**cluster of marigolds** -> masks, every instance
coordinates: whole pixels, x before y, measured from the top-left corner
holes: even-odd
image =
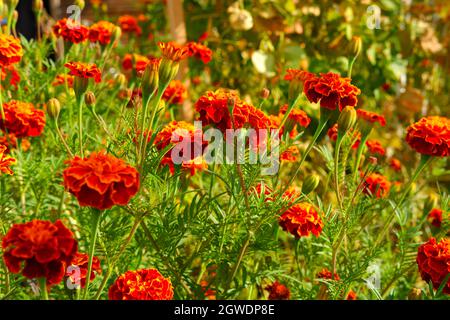
[[[44,279],[48,289],[73,275],[67,267],[76,266],[80,269],[81,287],[85,287],[98,275],[102,273],[101,262],[92,252],[87,253],[79,252],[75,235],[60,221],[33,220],[28,222],[13,225],[2,239],[3,258],[9,272],[22,275],[30,279]],[[310,102],[320,104],[321,114],[319,129],[329,128],[328,135],[337,145],[347,133],[353,140],[353,146],[360,156],[366,146],[369,154],[384,156],[386,151],[378,141],[369,139],[372,128],[386,125],[384,116],[366,110],[356,109],[360,90],[347,78],[331,72],[318,75],[300,70],[288,69],[285,78],[294,97],[304,94]],[[93,208],[93,214],[98,215],[114,206],[126,206],[141,188],[139,163],[133,167],[125,161],[103,151],[91,152],[86,156],[80,140],[80,151],[76,153],[69,150],[65,169],[62,173],[65,189],[77,199],[80,206]],[[220,130],[244,128],[263,129],[280,129],[280,135],[287,134],[293,135],[309,126],[311,119],[293,103],[282,106],[277,115],[269,115],[239,97],[234,91],[221,90],[206,92],[195,104],[197,119]],[[193,42],[183,45],[168,42],[159,44],[163,58],[141,56],[137,54],[128,54],[123,57],[122,66],[125,73],[132,73],[142,79],[142,85],[131,93],[131,99],[142,99],[141,108],[156,95],[170,103],[181,104],[186,97],[186,90],[180,81],[174,80],[180,61],[192,56],[206,64],[211,60],[212,52],[204,44]],[[9,98],[1,104],[0,174],[13,175],[11,167],[17,161],[8,154],[16,147],[26,148],[29,138],[41,136],[46,126],[46,113],[29,101],[17,101]],[[136,18],[123,15],[118,22],[119,26],[107,21],[100,21],[87,28],[68,19],[57,21],[53,28],[54,36],[62,38],[69,47],[88,41],[99,44],[105,48],[112,45],[123,33],[141,35],[142,31]],[[153,268],[126,272],[118,277],[109,289],[109,299],[173,299],[172,282]],[[426,160],[435,157],[447,157],[450,153],[450,120],[444,117],[428,116],[409,126],[406,131],[406,142]],[[290,188],[281,193],[287,204],[285,209],[279,213],[279,226],[296,238],[320,235],[325,222],[320,212],[311,203],[294,201],[301,195],[300,191]],[[422,279],[432,283],[436,290],[450,272],[450,239],[437,240],[432,238],[418,248],[417,262]],[[102,82],[101,70],[96,64],[76,61],[65,62],[69,74],[59,74],[52,84],[73,87],[77,99],[82,103],[89,103],[88,85]],[[21,81],[15,68],[24,54],[20,40],[6,33],[0,33],[0,65],[3,82],[7,79],[12,89]],[[152,146],[161,152],[179,141],[180,136],[195,143],[195,136],[203,133],[192,124],[182,121],[173,121],[155,134]],[[362,171],[355,179],[362,178],[361,189],[367,196],[379,198],[387,197],[393,184],[387,177],[379,173],[365,175]],[[168,166],[173,175],[175,169],[186,170],[192,174],[207,169],[207,164],[201,159],[193,158],[178,165],[174,164],[168,151],[161,161],[161,166]],[[143,125],[133,129],[135,134],[134,142],[145,150],[155,124],[144,120]],[[269,291],[269,299],[289,299],[290,293],[286,286],[277,281],[265,288]],[[261,183],[254,187],[254,194],[272,202],[280,193]],[[292,146],[281,154],[281,161],[296,162],[300,157],[300,150]],[[49,119],[58,119],[60,104],[53,99],[46,106]],[[435,207],[429,214],[433,226],[440,227],[444,212]],[[337,274],[325,269],[316,276],[320,279],[339,280]],[[318,180],[313,178],[305,182],[301,191],[306,194],[317,186]],[[392,157],[389,161],[392,170],[401,170],[400,161]],[[351,290],[346,299],[356,299],[356,293]],[[450,279],[443,291],[450,294]],[[339,123],[328,123],[335,115]]]

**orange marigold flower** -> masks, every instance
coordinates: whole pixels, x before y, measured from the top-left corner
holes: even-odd
[[[201,60],[204,64],[208,64],[211,61],[212,57],[212,50],[210,49],[206,46],[200,43],[192,42],[190,42],[186,45],[188,49],[188,54],[191,58],[193,56],[197,59]]]
[[[5,68],[20,61],[23,55],[23,50],[21,45],[20,40],[12,36],[0,33],[0,69]]]
[[[73,258],[70,264],[73,268],[66,271],[66,276],[69,277],[73,284],[80,284],[83,289],[85,287],[88,270],[89,257],[88,254],[82,253],[77,252]],[[91,273],[89,281],[95,280],[96,274],[101,274],[102,270],[100,266],[100,262],[98,258],[94,256],[93,259]]]
[[[365,178],[364,189],[364,193],[367,194],[376,196],[377,198],[381,198],[387,196],[390,190],[391,184],[392,183],[388,181],[386,177],[380,174],[376,173],[371,174]]]
[[[195,175],[196,172],[204,171],[204,170],[208,169],[208,165],[204,158],[200,156],[188,161],[184,161],[182,164],[182,168],[190,171],[191,176]]]
[[[290,81],[298,81],[303,82],[308,79],[310,78],[314,78],[317,77],[313,73],[302,70],[294,69],[287,69],[286,72],[284,79]]]
[[[200,283],[201,288],[204,293],[205,298],[208,300],[216,300],[216,290],[212,289],[209,286],[211,285],[205,280],[201,280]]]
[[[292,120],[293,124],[297,124],[302,127],[306,128],[310,125],[311,120],[306,113],[302,110],[297,109],[293,108],[289,114],[288,116],[288,120],[286,123],[286,127],[290,127],[287,122]],[[280,112],[283,116],[287,111],[288,107],[287,103],[280,108]]]
[[[62,37],[65,41],[70,42],[76,44],[80,43],[84,41],[88,38],[89,33],[89,29],[85,26],[80,24],[76,21],[72,19],[63,18],[55,23],[52,29],[54,34],[58,37]]]
[[[297,146],[292,146],[290,147],[281,153],[280,158],[281,161],[284,162],[295,162],[297,161],[300,154],[300,151]]]
[[[279,219],[279,223],[282,228],[293,235],[297,238],[304,236],[309,236],[310,232],[317,237],[319,236],[321,232],[323,227],[323,223],[320,217],[315,209],[312,205],[308,203],[303,202],[294,205],[281,215]]]
[[[357,294],[352,290],[350,290],[347,296],[346,300],[357,300]]]
[[[54,86],[58,86],[67,84],[68,87],[71,88],[73,87],[74,80],[74,76],[65,74],[58,74],[52,84]]]
[[[374,154],[378,154],[382,156],[386,155],[385,154],[385,150],[379,141],[375,140],[368,140],[366,141],[366,145],[368,148],[370,153]]]
[[[270,285],[266,286],[265,291],[266,289],[269,293],[268,300],[289,300],[290,298],[290,291],[286,286],[282,284],[277,281],[276,281]]]
[[[435,238],[431,238],[429,241],[421,245],[418,249],[418,254],[416,260],[422,279],[427,282],[432,282],[434,289],[438,289],[441,285],[446,277],[450,272],[450,239],[442,239],[438,244]],[[450,295],[450,278],[444,287],[443,292]]]
[[[7,149],[4,152],[4,154],[9,154],[11,149],[15,149],[17,146],[17,137],[12,133],[8,133],[8,135],[4,135],[0,136],[0,145],[4,145]],[[23,137],[20,144],[22,151],[26,152],[30,149],[31,145],[28,139],[24,138]]]
[[[110,300],[173,300],[173,288],[170,279],[164,277],[155,269],[141,269],[136,271],[128,271],[120,276],[109,289],[108,295]]]
[[[331,271],[326,268],[323,268],[316,276],[317,278],[322,279],[336,280],[337,281],[341,279],[337,273],[334,273],[334,276],[333,276]]]
[[[256,194],[256,196],[260,198],[264,196],[265,202],[269,201],[273,201],[272,193],[273,193],[272,189],[266,184],[262,182],[259,182],[255,187],[250,190],[250,192]]]
[[[406,141],[413,149],[422,154],[432,156],[446,157],[450,155],[450,119],[438,116],[429,116],[421,119],[417,122],[409,126],[407,129]]]
[[[361,109],[359,109],[358,108],[357,113],[358,118],[373,124],[377,122],[382,126],[385,126],[386,124],[386,120],[384,116],[376,113]]]
[[[189,51],[188,47],[180,45],[174,42],[159,42],[158,45],[161,51],[164,58],[177,62],[186,58],[189,56]]]
[[[392,169],[396,171],[401,171],[401,164],[399,160],[395,158],[394,158],[390,159],[390,160],[389,164]]]
[[[1,145],[0,143],[0,175],[3,173],[10,175],[14,174],[13,173],[13,171],[8,167],[10,166],[16,162],[16,160],[15,159],[11,157],[6,155],[7,148],[5,145]]]
[[[351,79],[347,78],[343,78],[338,74],[330,72],[325,74],[321,73],[320,76],[306,76],[303,89],[306,96],[310,102],[317,103],[320,101],[320,106],[332,110],[339,108],[340,111],[347,106],[356,106],[358,101],[357,97],[361,92],[359,88],[351,84]]]
[[[428,216],[428,220],[432,222],[431,223],[434,227],[440,228],[442,224],[443,214],[443,210],[442,210],[438,208],[434,208],[429,212]]]
[[[142,30],[138,23],[137,19],[133,16],[129,15],[124,15],[119,17],[118,21],[121,28],[123,32],[128,33],[134,33],[138,36],[142,34]]]
[[[101,72],[99,68],[93,62],[92,64],[79,62],[69,62],[64,65],[64,66],[68,68],[70,70],[69,75],[87,79],[89,78],[93,78],[94,79],[96,83],[101,82]]]
[[[168,103],[177,104],[182,104],[183,102],[187,97],[187,90],[184,84],[179,80],[172,80],[166,89],[163,94],[162,99],[168,102]]]
[[[9,65],[9,66],[2,68],[0,66],[0,72],[1,80],[3,81],[7,80],[9,82],[10,86],[16,89],[21,79],[20,75],[17,70],[13,65]],[[1,84],[0,87],[1,89]]]
[[[143,72],[147,66],[152,60],[144,56],[137,54],[126,54],[123,59],[122,62],[122,67],[126,70],[132,70],[134,66],[136,72]],[[160,60],[158,59],[152,59],[158,61]]]
[[[335,141],[337,140],[338,132],[338,124],[336,123],[328,130],[327,134],[329,138],[333,141]],[[361,133],[352,129],[350,130],[353,131],[354,131],[352,138],[352,139],[356,139],[353,145],[352,144],[352,149],[356,149],[359,147],[361,140]]]
[[[126,205],[139,189],[140,182],[137,170],[129,165],[124,161],[104,152],[93,152],[89,157],[83,159],[77,156],[73,159],[66,161],[70,165],[63,171],[64,184],[65,188],[77,198],[80,206],[88,206],[102,210],[108,209],[115,205]]]
[[[89,30],[89,40],[92,42],[98,42],[102,45],[106,45],[110,43],[111,42],[111,38],[116,27],[113,23],[106,21],[99,21],[91,26]]]
[[[35,108],[32,103],[23,102],[14,100],[3,104],[5,118],[3,122],[0,121],[0,127],[1,129],[13,134],[18,138],[25,137],[35,137],[41,135],[45,126],[46,120],[44,111]]]
[[[9,271],[16,274],[21,272],[24,277],[31,279],[46,278],[49,285],[54,285],[60,283],[66,272],[66,268],[71,262],[77,251],[77,243],[71,231],[64,226],[62,222],[58,220],[54,223],[49,221],[37,220],[33,220],[23,224],[14,224],[2,240],[2,246],[4,253],[3,259]]]

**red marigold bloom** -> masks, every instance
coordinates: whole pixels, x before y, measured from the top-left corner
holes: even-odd
[[[326,268],[323,268],[316,276],[317,278],[322,279],[336,280],[337,281],[341,279],[337,273],[334,273],[334,276],[333,276],[331,271]]]
[[[23,50],[21,45],[20,40],[10,35],[5,35],[7,34],[0,33],[0,70],[7,67],[20,61],[23,55]]]
[[[335,110],[338,107],[340,111],[347,106],[356,106],[358,101],[357,97],[361,92],[359,88],[351,84],[351,79],[341,77],[335,73],[330,72],[325,74],[321,73],[319,77],[317,76],[313,77],[308,75],[304,81],[304,93],[310,102],[317,103],[320,101],[320,106],[331,110]]]
[[[429,241],[421,245],[418,249],[418,254],[416,260],[422,279],[427,282],[432,282],[434,289],[438,289],[441,285],[446,277],[450,272],[450,239],[442,239],[438,244],[435,238],[431,238]],[[443,293],[450,294],[450,279],[449,279],[443,290]]]
[[[137,54],[126,54],[123,59],[122,62],[122,67],[126,70],[132,70],[134,65],[136,72],[144,72],[147,66],[151,61],[150,59],[144,56]],[[159,61],[159,58],[155,60]]]
[[[338,124],[336,123],[328,130],[327,134],[332,141],[336,141],[337,140],[338,132]],[[354,131],[352,138],[352,139],[356,139],[352,147],[352,149],[356,149],[358,148],[361,141],[361,133],[357,131]],[[353,131],[353,129],[349,129],[352,131]]]
[[[216,300],[216,290],[209,288],[210,284],[206,280],[202,280],[201,282],[200,280],[200,285],[203,292],[206,300]]]
[[[4,145],[1,145],[0,143],[0,175],[3,173],[11,175],[13,174],[13,171],[8,167],[11,165],[15,163],[17,161],[16,160],[10,157],[5,154],[7,149],[8,148]]]
[[[395,158],[392,158],[389,163],[390,167],[394,170],[397,171],[401,171],[401,164],[399,160]]]
[[[137,19],[133,16],[129,15],[124,15],[119,17],[118,21],[123,32],[128,33],[134,33],[138,36],[142,34],[142,30],[138,23]]]
[[[359,109],[358,108],[357,113],[358,118],[371,123],[373,124],[377,122],[382,126],[385,126],[386,124],[386,120],[384,116],[379,114],[361,109]]]
[[[368,148],[370,153],[374,154],[378,154],[377,153],[382,156],[386,155],[385,154],[385,150],[379,141],[375,140],[368,140],[366,141],[366,145]]]
[[[60,283],[64,276],[66,271],[66,267],[71,261],[77,251],[77,243],[71,231],[64,226],[62,222],[58,220],[54,223],[49,221],[37,220],[32,220],[31,222],[20,224],[14,224],[2,240],[2,246],[4,253],[3,257],[6,265],[9,271],[16,274],[20,273],[27,278],[31,279],[40,278],[47,278],[47,284],[52,285]]]
[[[90,64],[79,62],[69,62],[64,65],[64,66],[68,68],[70,70],[69,75],[87,79],[89,78],[93,78],[94,79],[96,83],[101,82],[101,72],[99,68],[94,63]]]
[[[281,153],[280,158],[281,161],[284,162],[295,162],[297,161],[300,154],[300,152],[297,146],[292,146],[290,147]]]
[[[0,72],[1,80],[3,81],[7,80],[9,82],[10,86],[16,89],[21,79],[20,75],[16,69],[13,65],[9,65],[9,66],[2,68],[0,66]],[[0,87],[1,89],[1,84]]]
[[[290,298],[290,291],[286,286],[282,284],[277,281],[275,281],[275,282],[265,288],[269,293],[268,301],[269,300],[289,300]]]
[[[288,120],[292,121],[300,126],[306,128],[308,127],[311,121],[311,120],[306,113],[303,110],[295,109],[296,108],[292,109],[288,116]],[[283,116],[287,111],[288,107],[287,103],[280,108],[280,112]],[[289,126],[286,121],[286,126],[289,127]]]
[[[266,184],[262,182],[259,182],[255,187],[250,190],[250,192],[256,194],[258,198],[259,197],[264,197],[265,201],[273,201],[272,193],[273,193],[272,189]],[[263,194],[263,190],[264,188],[264,192]]]
[[[187,90],[183,83],[181,81],[177,80],[172,80],[166,89],[163,94],[162,99],[168,102],[168,103],[177,104],[182,104],[183,102],[187,97]]]
[[[294,205],[281,215],[279,219],[279,223],[282,228],[293,235],[297,238],[304,236],[309,236],[310,232],[317,237],[319,236],[321,232],[323,227],[323,223],[320,217],[315,209],[312,205],[308,203],[303,202]]]
[[[296,80],[297,81],[303,82],[308,79],[310,78],[314,78],[317,77],[313,73],[302,70],[294,69],[287,69],[286,72],[284,79],[290,81]]]
[[[370,194],[376,196],[377,198],[381,198],[387,196],[390,190],[391,184],[392,183],[388,181],[386,177],[380,174],[376,173],[371,174],[365,178],[364,189],[364,193],[366,194]]]
[[[89,30],[89,40],[92,42],[98,42],[102,45],[106,45],[110,43],[111,42],[111,38],[116,27],[114,24],[107,21],[99,21],[91,26]]]
[[[210,49],[206,46],[200,43],[192,42],[190,42],[186,45],[188,49],[188,54],[190,57],[193,56],[197,59],[201,60],[204,64],[206,64],[210,62],[212,58],[212,50]]]
[[[442,223],[443,215],[443,210],[442,210],[438,208],[434,208],[429,212],[428,217],[429,221],[430,220],[432,225],[438,228],[440,228]]]
[[[63,171],[64,184],[65,188],[77,198],[80,206],[88,206],[102,210],[108,209],[115,205],[126,205],[139,189],[139,174],[136,169],[130,166],[122,160],[102,152],[93,152],[89,157],[83,159],[77,156],[66,162],[70,165]]]
[[[170,279],[164,277],[155,269],[142,269],[135,271],[128,271],[120,276],[109,289],[108,295],[110,300],[173,300],[173,288]]]
[[[186,58],[189,56],[189,51],[188,47],[179,45],[174,42],[159,42],[158,45],[161,51],[164,58],[177,62]]]
[[[357,294],[352,290],[350,290],[347,296],[346,300],[357,300]]]
[[[54,86],[58,86],[67,84],[68,87],[71,88],[73,87],[74,80],[74,76],[65,74],[60,74],[56,76],[55,79],[52,84]]]
[[[409,126],[407,129],[406,141],[413,149],[422,154],[432,156],[446,157],[450,155],[450,119],[445,117],[433,116],[429,116],[421,119],[417,122]]]
[[[89,33],[89,29],[85,26],[80,24],[76,21],[72,19],[63,18],[55,23],[52,29],[54,34],[58,37],[62,37],[65,41],[70,42],[76,44],[80,43],[84,41],[88,38]]]
[[[200,114],[199,119],[205,125],[213,124],[219,129],[224,132],[228,129],[236,129],[243,128],[247,123],[251,128],[258,129],[263,129],[271,127],[271,119],[259,109],[240,100],[236,92],[220,89],[214,92],[208,91],[195,103],[195,109]],[[234,101],[233,114],[233,123],[228,106],[229,101]]]
[[[5,118],[3,122],[0,121],[0,127],[2,130],[6,130],[10,133],[14,134],[17,138],[26,137],[35,137],[41,135],[45,126],[46,120],[44,111],[36,109],[33,104],[14,100],[3,104]]]
[[[89,257],[88,254],[82,253],[77,252],[71,261],[70,265],[74,267],[79,268],[79,272],[75,269],[71,270],[67,270],[66,276],[70,278],[73,284],[80,284],[83,289],[85,287],[88,270]],[[91,273],[89,282],[96,278],[96,273],[101,275],[102,271],[100,266],[100,262],[98,258],[94,256],[93,259]]]
[[[200,156],[191,160],[183,162],[182,164],[182,168],[190,171],[191,176],[195,175],[196,172],[198,172],[206,170],[208,167],[208,165],[204,158]]]

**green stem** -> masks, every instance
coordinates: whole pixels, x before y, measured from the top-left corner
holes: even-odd
[[[48,292],[47,287],[47,282],[46,278],[39,278],[40,290],[41,296],[41,300],[49,300]]]
[[[337,198],[339,206],[342,210],[343,207],[342,200],[340,192],[339,183],[339,157],[340,149],[344,135],[338,133],[338,135],[335,148],[334,167],[335,183],[335,191]]]
[[[353,170],[353,176],[352,178],[353,182],[356,182],[360,164],[363,151],[365,147],[366,142],[368,138],[368,134],[362,137],[360,143],[358,147],[357,154],[354,167]]]
[[[80,157],[84,158],[83,157],[83,138],[82,133],[83,135],[83,128],[82,130],[83,125],[82,120],[83,122],[83,98],[81,97],[82,98],[77,98],[77,101],[79,109],[78,125],[79,127],[79,141],[80,153]]]
[[[97,210],[93,210],[93,220],[91,228],[91,238],[89,250],[89,257],[88,268],[87,272],[85,288],[84,290],[83,299],[86,299],[88,294],[89,289],[90,277],[92,271],[92,267],[95,248],[98,233],[101,219],[101,216],[102,212]]]

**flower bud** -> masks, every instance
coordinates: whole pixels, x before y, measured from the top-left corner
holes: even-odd
[[[362,41],[361,37],[357,36],[354,36],[352,40],[351,48],[352,50],[352,54],[356,57],[359,55],[362,49]]]
[[[121,37],[122,33],[122,31],[120,27],[118,26],[116,26],[112,35],[112,43],[115,43],[119,41]]]
[[[33,10],[35,13],[36,14],[41,14],[44,7],[43,1],[41,0],[33,0]]]
[[[422,290],[417,288],[412,288],[411,292],[408,295],[408,300],[422,300]]]
[[[96,99],[95,94],[91,91],[87,91],[85,95],[85,102],[87,106],[92,106],[96,104]]]
[[[261,92],[261,94],[260,94],[262,99],[267,99],[270,95],[270,90],[267,88],[263,88]]]
[[[159,82],[161,86],[166,86],[174,79],[178,72],[179,68],[179,62],[176,62],[166,58],[163,58],[160,64],[159,71]]]
[[[318,186],[320,182],[320,178],[318,175],[314,174],[311,175],[306,177],[306,178],[303,183],[302,188],[302,193],[306,195],[314,191]]]
[[[146,102],[150,96],[152,96],[159,86],[159,68],[158,63],[155,63],[151,62],[149,63],[148,63],[145,69],[142,79],[142,92],[143,98]]]
[[[82,98],[82,96],[86,91],[88,87],[89,83],[89,79],[88,78],[76,77],[74,79],[73,89],[77,98]]]
[[[19,0],[10,0],[5,2],[7,3],[9,9],[11,10],[16,8],[19,2]]]
[[[425,201],[424,206],[424,213],[426,214],[430,211],[435,207],[437,206],[438,198],[438,197],[435,193],[431,193],[427,198]]]
[[[54,119],[58,119],[60,113],[61,107],[59,100],[55,98],[52,98],[48,101],[47,106],[47,112],[50,118]]]
[[[356,122],[357,118],[357,114],[355,109],[351,106],[346,106],[341,112],[338,119],[338,131],[340,134],[344,134],[354,126]]]
[[[117,74],[116,80],[120,88],[125,88],[127,84],[127,80],[125,75],[121,73],[118,76]]]
[[[83,0],[75,0],[74,4],[80,8],[82,11],[85,7],[85,1]]]

